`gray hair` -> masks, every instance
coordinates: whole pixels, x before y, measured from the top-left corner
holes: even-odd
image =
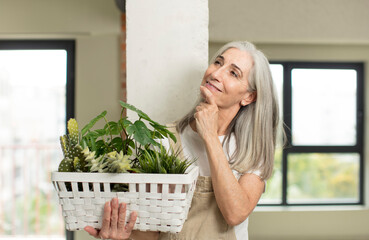
[[[260,170],[261,178],[266,180],[271,177],[273,170],[277,131],[279,120],[279,113],[278,100],[268,61],[264,54],[255,47],[252,43],[243,41],[233,42],[228,43],[219,49],[209,63],[213,63],[217,57],[230,48],[236,48],[249,53],[253,59],[253,64],[248,77],[248,92],[256,92],[256,101],[240,108],[240,109],[228,127],[226,136],[223,142],[229,150],[229,143],[231,134],[234,134],[236,141],[236,149],[230,158],[231,167],[239,172],[244,173],[255,170]],[[195,107],[177,123],[177,131],[182,132],[189,123],[194,120]]]

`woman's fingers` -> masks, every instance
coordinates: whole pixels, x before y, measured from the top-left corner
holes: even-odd
[[[196,111],[199,112],[201,111],[206,107],[202,104],[204,103],[200,103],[197,107],[196,105]]]
[[[119,214],[117,226],[119,232],[122,228],[123,230],[125,226],[126,210],[126,205],[125,203],[121,203],[119,207]]]
[[[84,230],[92,236],[96,238],[109,239],[125,239],[129,238],[132,232],[134,226],[137,219],[137,213],[132,211],[128,224],[125,223],[126,219],[126,204],[124,203],[119,204],[118,198],[113,198],[111,202],[105,203],[104,207],[103,220],[101,230],[96,229],[90,226],[85,227]]]
[[[195,109],[196,109],[196,112],[207,111],[207,110],[210,111],[212,110],[213,106],[207,103],[202,102],[198,104]]]
[[[99,233],[99,236],[103,238],[109,238],[110,233],[110,229],[111,213],[111,206],[110,202],[106,202],[104,208],[103,220],[101,229]]]
[[[131,234],[132,231],[137,218],[137,214],[136,212],[132,212],[130,216],[130,219],[128,223],[125,227],[125,230],[127,234]]]
[[[208,103],[212,105],[216,105],[215,97],[214,96],[211,92],[210,90],[203,86],[200,86],[200,91],[202,95],[204,100]]]
[[[131,234],[135,223],[137,219],[137,214],[136,212],[132,212],[130,216],[130,219],[127,225],[125,222],[126,208],[126,204],[120,204],[119,212],[118,227],[118,235],[120,236],[124,236],[129,237]]]
[[[98,238],[99,232],[99,231],[94,228],[90,226],[87,226],[83,229],[92,236],[96,238]]]
[[[217,133],[218,127],[218,112],[219,110],[217,105],[216,104],[214,95],[205,87],[201,86],[201,92],[205,100],[205,102],[201,102],[196,108],[196,113],[195,111],[194,117],[196,120],[196,129],[199,135],[204,139],[210,136],[216,136],[219,134]]]
[[[111,217],[110,226],[111,234],[114,236],[117,232],[118,214],[119,203],[117,198],[113,198],[111,202]]]

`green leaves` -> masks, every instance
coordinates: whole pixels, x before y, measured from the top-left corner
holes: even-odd
[[[102,113],[90,121],[81,131],[81,135],[84,136],[86,132],[90,130],[100,119],[105,117],[107,113],[107,111],[103,111]]]
[[[158,150],[147,149],[143,149],[141,154],[138,159],[139,161],[139,166],[138,170],[143,173],[148,173],[171,174],[184,174],[189,166],[193,164],[195,160],[184,159],[180,159],[179,154],[180,156],[180,151],[178,150],[174,152],[172,149],[166,150],[161,144]]]
[[[124,108],[128,109],[137,113],[139,117],[150,122],[157,123],[151,119],[147,114],[138,109],[132,105],[129,104],[122,101],[120,101],[120,105]]]
[[[108,134],[114,135],[118,135],[122,129],[121,129],[119,124],[116,122],[111,121],[107,123],[106,124],[104,127],[105,133]]]
[[[120,101],[120,105],[124,108],[128,109],[137,113],[139,117],[149,122],[149,124],[153,127],[155,131],[151,131],[151,136],[157,136],[158,138],[169,137],[175,142],[176,142],[176,138],[174,135],[174,134],[167,130],[167,127],[160,124],[154,121],[146,114],[140,110],[133,106],[129,104],[122,101]]]
[[[128,126],[127,129],[127,134],[131,136],[140,144],[144,146],[150,144],[157,145],[157,141],[156,143],[151,137],[151,131],[146,127],[145,123],[139,120],[138,120],[134,122],[134,124]]]
[[[174,134],[168,130],[167,131],[167,127],[159,124],[157,123],[152,123],[151,121],[150,125],[157,131],[155,133],[159,135],[158,139],[159,138],[162,138],[164,137],[171,138],[175,143],[177,140]]]
[[[121,117],[116,122],[106,120],[107,111],[104,111],[93,119],[78,133],[78,126],[76,121],[71,122],[68,136],[61,137],[61,143],[63,152],[65,157],[71,160],[64,160],[62,170],[72,169],[68,166],[71,164],[75,170],[85,171],[85,156],[82,156],[80,152],[84,149],[91,154],[88,165],[86,165],[87,171],[97,171],[97,166],[100,166],[98,171],[105,171],[105,168],[111,171],[110,167],[113,167],[115,172],[120,171],[127,165],[128,159],[132,166],[131,171],[158,173],[184,173],[188,167],[193,163],[187,160],[181,161],[178,157],[179,153],[167,152],[157,141],[164,138],[170,138],[177,142],[174,134],[168,130],[166,126],[160,124],[150,118],[147,114],[133,106],[124,102],[119,101],[122,108]],[[123,117],[123,111],[127,109],[136,113],[139,119],[134,122],[129,121],[126,117]],[[121,161],[116,161],[114,167],[111,163],[107,164],[105,160],[114,152],[119,154]],[[71,156],[69,146],[73,140],[74,146],[79,148],[78,156]],[[104,120],[105,124],[102,128],[92,129],[100,120]]]
[[[110,151],[123,151],[123,153],[129,155],[134,152],[139,153],[141,148],[151,146],[149,145],[159,146],[157,140],[165,138],[172,138],[175,142],[176,140],[175,136],[171,132],[167,130],[167,127],[152,120],[146,113],[127,103],[120,101],[120,103],[122,110],[127,109],[133,111],[138,115],[139,119],[133,123],[126,118],[122,116],[117,122],[113,121],[109,121],[105,118],[108,112],[104,111],[93,119],[85,126],[81,129],[81,144],[83,148],[87,147],[92,151],[96,151],[97,157]],[[92,130],[96,123],[104,118],[105,122],[104,128]],[[144,121],[148,122],[150,124],[150,128],[148,128]]]

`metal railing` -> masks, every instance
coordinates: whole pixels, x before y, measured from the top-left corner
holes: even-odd
[[[51,171],[55,171],[62,157],[60,147],[56,144],[16,144],[14,145],[0,145],[0,238],[19,238],[30,237],[40,239],[65,239],[64,225],[57,197],[50,180]]]

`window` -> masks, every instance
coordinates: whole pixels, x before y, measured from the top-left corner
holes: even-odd
[[[0,181],[0,238],[23,239],[27,237],[51,239],[65,239],[65,229],[57,197],[50,181],[50,172],[56,169],[62,157],[59,145],[59,136],[66,132],[66,119],[74,116],[74,41],[0,41]]]
[[[271,69],[280,98],[281,116],[284,122],[288,142],[286,147],[282,149],[281,145],[276,149],[275,168],[273,176],[268,182],[266,192],[260,201],[260,205],[328,205],[363,204],[363,81],[363,63],[350,63],[272,62]],[[282,142],[282,136],[279,136],[279,142]]]

